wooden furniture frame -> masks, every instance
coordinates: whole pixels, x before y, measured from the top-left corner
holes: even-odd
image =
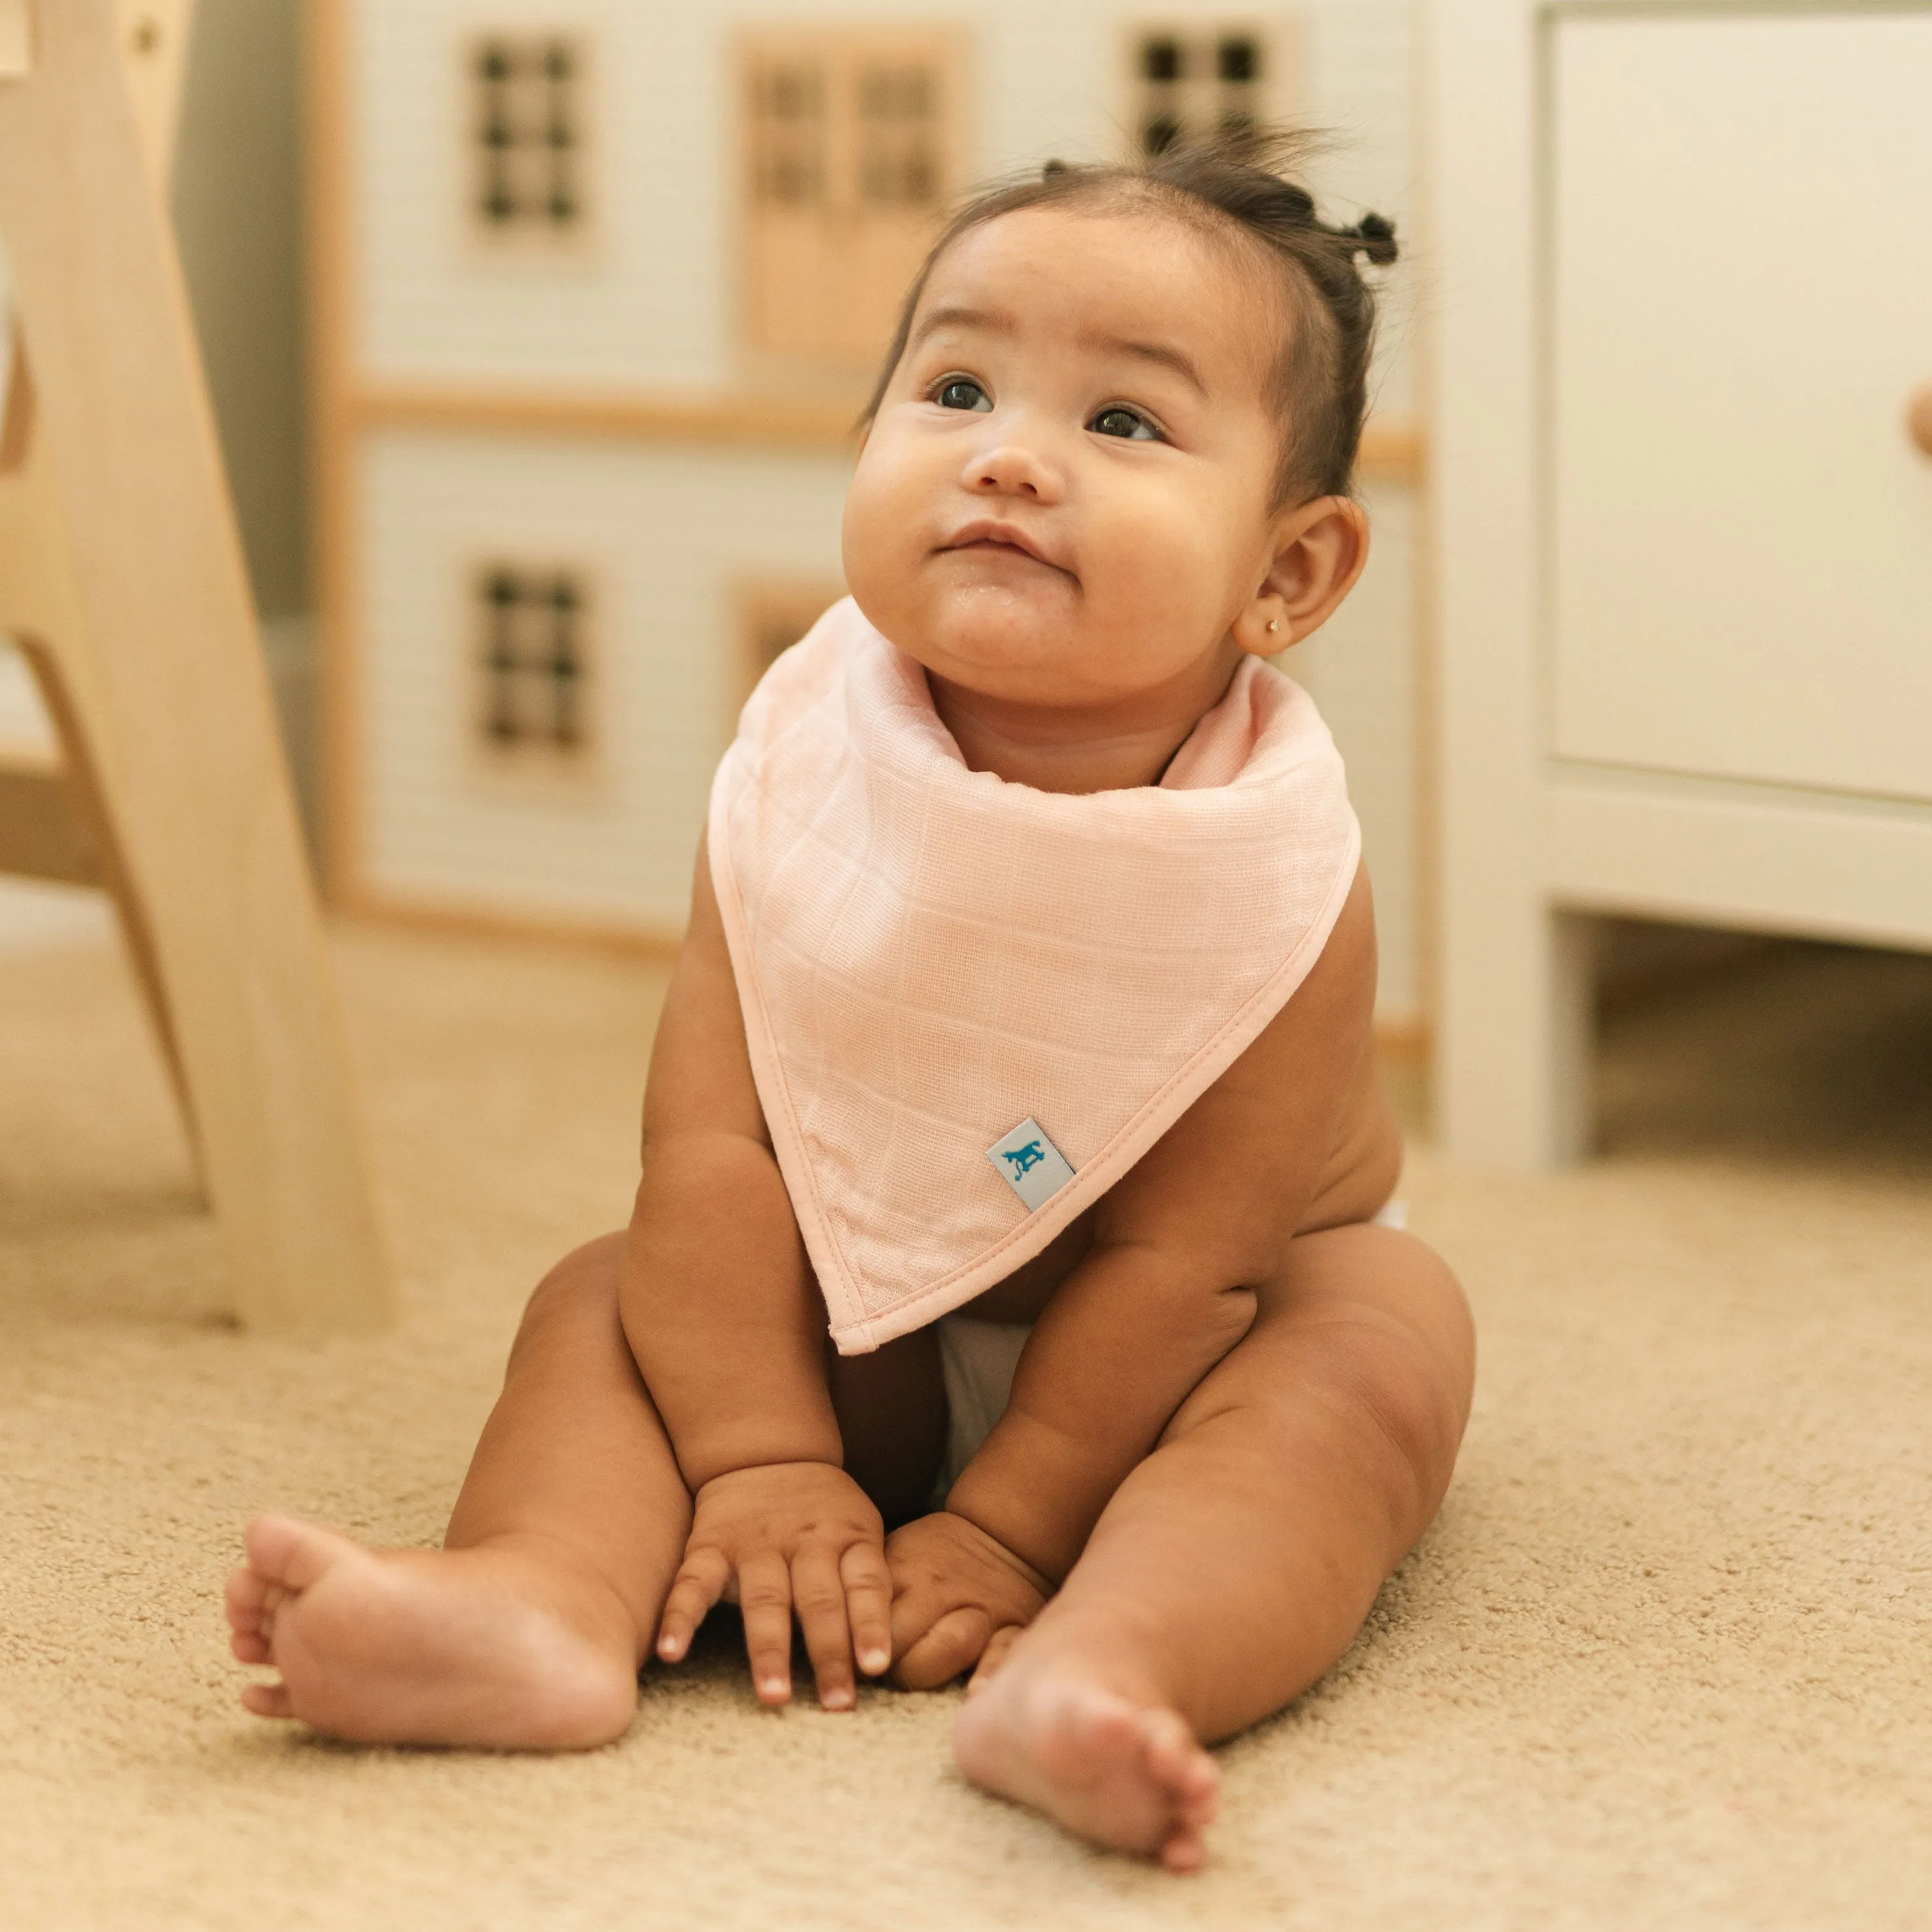
[[[1442,0],[1432,22],[1432,182],[1437,278],[1454,296],[1439,305],[1432,433],[1443,743],[1440,1116],[1448,1145],[1463,1158],[1531,1168],[1576,1158],[1590,1144],[1597,916],[1612,914],[1932,949],[1932,808],[1916,802],[1564,760],[1550,749],[1546,312],[1551,244],[1538,185],[1548,179],[1548,134],[1540,115],[1544,36],[1562,13],[1669,13],[1670,1]]]
[[[19,328],[0,484],[0,626],[14,634],[36,673],[62,748],[61,766],[0,774],[0,866],[110,887],[178,1090],[230,1258],[238,1313],[261,1327],[370,1327],[394,1309],[373,1208],[346,1050],[178,266],[160,193],[178,90],[188,0],[123,10],[112,0],[43,0],[26,8],[26,62],[0,83],[0,222],[14,278]]]

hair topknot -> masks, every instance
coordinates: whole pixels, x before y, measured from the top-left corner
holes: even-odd
[[[1244,125],[1178,143],[1135,164],[1079,164],[1049,159],[1037,172],[990,187],[958,208],[934,244],[908,296],[891,350],[864,420],[871,421],[904,352],[919,302],[934,264],[966,232],[991,220],[1027,209],[1141,203],[1208,232],[1244,236],[1270,256],[1281,273],[1289,318],[1272,397],[1283,418],[1283,447],[1276,494],[1280,505],[1348,490],[1366,407],[1366,376],[1375,332],[1375,297],[1360,265],[1388,266],[1398,258],[1394,225],[1384,216],[1368,213],[1350,226],[1321,221],[1313,195],[1292,177],[1319,145],[1307,130]]]

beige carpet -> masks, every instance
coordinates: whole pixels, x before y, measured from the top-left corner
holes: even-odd
[[[1419,1157],[1408,1183],[1416,1223],[1459,1267],[1478,1310],[1484,1352],[1476,1420],[1444,1516],[1345,1662],[1294,1709],[1226,1750],[1227,1802],[1208,1871],[1190,1883],[1090,1853],[964,1785],[949,1764],[950,1698],[871,1694],[857,1718],[759,1713],[723,1640],[680,1675],[652,1676],[631,1735],[596,1755],[549,1760],[345,1750],[238,1712],[217,1597],[250,1509],[284,1505],[379,1539],[436,1538],[526,1288],[554,1253],[620,1218],[658,980],[634,963],[513,947],[352,932],[338,944],[410,1313],[394,1336],[310,1349],[237,1334],[223,1321],[220,1259],[119,963],[98,946],[0,956],[0,1924],[8,1928],[1914,1928],[1932,1916],[1932,962],[1792,950],[1619,1018],[1606,1052],[1605,1160],[1547,1180],[1486,1178]]]

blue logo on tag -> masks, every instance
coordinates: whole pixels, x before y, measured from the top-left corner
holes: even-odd
[[[1043,1163],[1046,1157],[1038,1140],[1034,1140],[1017,1149],[1003,1152],[1000,1156],[1011,1165],[1016,1178],[1024,1175],[1034,1166]]]
[[[1075,1178],[1075,1171],[1035,1120],[1028,1118],[988,1150],[988,1158],[1011,1186],[1029,1211],[1036,1210]]]

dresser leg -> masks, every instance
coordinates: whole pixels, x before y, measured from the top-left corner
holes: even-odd
[[[1551,1166],[1567,1164],[1588,1156],[1595,1145],[1595,987],[1602,927],[1600,920],[1588,914],[1558,910],[1546,915],[1547,980],[1545,1018],[1547,1161]]]
[[[1536,896],[1490,890],[1472,910],[1447,920],[1440,1038],[1438,1118],[1445,1146],[1456,1158],[1486,1166],[1534,1172],[1586,1157],[1594,1144],[1594,985],[1601,922],[1590,915],[1553,908]]]

